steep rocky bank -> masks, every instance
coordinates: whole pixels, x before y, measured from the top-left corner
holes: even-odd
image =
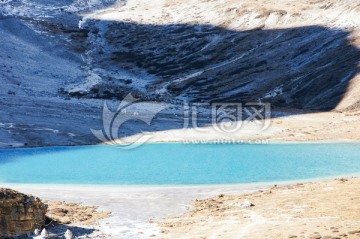
[[[45,224],[45,216],[47,209],[47,205],[41,202],[40,199],[32,196],[26,195],[10,189],[0,189],[0,226],[1,224],[0,237],[3,238],[7,238],[23,236],[27,234],[31,234],[36,229],[41,229]]]

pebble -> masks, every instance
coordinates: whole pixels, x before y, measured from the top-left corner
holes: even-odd
[[[49,235],[46,229],[44,228],[41,233],[41,237],[45,239],[49,237]]]
[[[68,229],[67,229],[64,236],[65,236],[65,239],[75,239],[75,237],[72,232]]]
[[[354,230],[347,232],[350,234],[355,234],[360,233],[360,229],[358,230]]]
[[[248,200],[244,201],[244,202],[240,204],[240,207],[244,208],[249,207],[256,206]]]
[[[35,229],[34,234],[36,236],[40,235],[40,230],[39,229]]]
[[[314,234],[310,235],[309,239],[321,239],[322,238],[320,234]]]

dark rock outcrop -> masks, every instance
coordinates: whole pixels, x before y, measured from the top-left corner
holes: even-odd
[[[30,195],[26,195],[10,189],[0,189],[0,226],[1,224],[0,237],[3,238],[13,238],[20,237],[33,232],[35,229],[43,228],[45,221],[45,216],[47,208],[46,204],[42,203],[40,199]]]

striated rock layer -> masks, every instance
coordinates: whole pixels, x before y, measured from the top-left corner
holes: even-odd
[[[3,238],[10,238],[22,236],[31,233],[36,229],[39,229],[43,227],[45,223],[45,217],[47,206],[39,200],[41,199],[28,195],[26,195],[10,189],[0,189],[0,226],[1,224],[0,237]]]

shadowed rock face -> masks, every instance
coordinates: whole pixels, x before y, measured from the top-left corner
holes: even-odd
[[[104,24],[108,26],[107,30],[103,35],[101,53],[96,56],[98,66],[104,69],[111,69],[106,74],[107,81],[101,83],[92,89],[95,97],[103,98],[114,97],[121,99],[131,90],[139,90],[141,95],[145,98],[174,99],[199,102],[229,101],[236,102],[251,102],[260,100],[273,103],[273,105],[305,109],[326,110],[335,108],[345,93],[349,82],[358,72],[357,64],[360,59],[360,52],[348,42],[349,32],[317,26],[311,26],[287,29],[234,31],[207,25],[145,25],[130,23],[105,22],[105,23],[90,24],[88,28],[93,32],[99,32],[99,25]],[[115,65],[118,70],[134,69],[149,74],[140,87],[133,84],[131,79],[122,79],[110,78],[111,71]]]
[[[0,237],[3,238],[9,238],[21,236],[31,233],[37,228],[39,229],[43,227],[45,222],[45,217],[47,206],[40,201],[40,199],[20,193],[10,189],[0,189],[0,226],[1,224]]]
[[[314,110],[329,110],[335,108],[348,90],[349,83],[359,71],[358,66],[360,55],[357,42],[350,42],[350,34],[358,38],[356,17],[359,10],[358,4],[352,0],[334,1],[330,4],[324,1],[278,2],[274,6],[266,1],[244,3],[228,0],[221,4],[216,1],[196,1],[186,2],[166,1],[155,7],[140,1],[118,1],[114,0],[98,1],[27,1],[8,1],[0,7],[0,33],[4,36],[0,41],[0,77],[3,83],[0,94],[9,97],[56,97],[61,96],[105,99],[114,98],[121,100],[130,92],[138,97],[171,102],[188,101],[199,102],[230,101],[242,102],[257,101],[270,102],[275,106]],[[359,104],[358,99],[342,106],[344,108]],[[114,18],[105,18],[99,13],[103,10]],[[151,15],[157,16],[153,20],[142,21]],[[178,17],[186,13],[190,19]],[[157,8],[161,8],[161,14],[157,15]],[[112,21],[104,19],[118,19]]]
[[[344,112],[360,110],[359,49],[360,43],[359,2],[351,0],[321,0],[317,1],[235,0],[216,1],[188,0],[177,1],[107,0],[102,1],[70,0],[12,0],[0,2],[0,148],[38,146],[92,144],[99,142],[89,129],[100,129],[102,125],[103,100],[112,99],[122,100],[130,91],[134,97],[179,104],[164,114],[162,122],[151,130],[158,131],[181,128],[183,119],[178,120],[173,111],[182,114],[183,101],[200,102],[271,102],[276,112],[276,107],[287,107],[286,111],[296,114],[321,111],[336,110]],[[136,125],[130,122],[125,134],[129,135],[138,133]]]

